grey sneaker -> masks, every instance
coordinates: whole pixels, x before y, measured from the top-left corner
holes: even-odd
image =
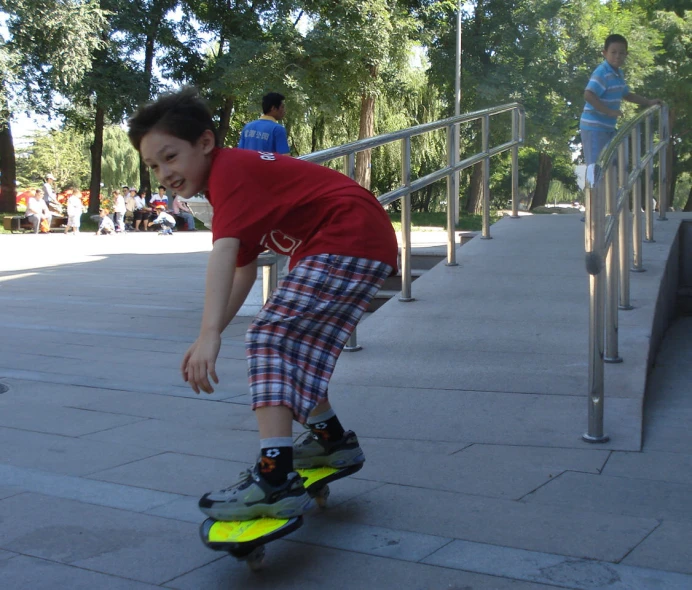
[[[325,466],[341,468],[363,463],[365,459],[363,452],[359,444],[357,437],[353,431],[346,431],[340,440],[331,442],[324,441],[319,437],[311,432],[304,433],[295,442],[293,446],[293,461],[294,469],[307,469]]]
[[[199,501],[198,505],[201,511],[214,519],[223,521],[236,520],[250,520],[261,517],[280,518],[288,518],[301,515],[310,510],[314,507],[314,501],[308,494],[304,487],[302,478],[295,472],[290,473],[286,482],[280,486],[274,487],[267,483],[258,473],[256,464],[252,469],[248,469],[240,474],[239,480],[234,484],[222,490],[205,494]]]

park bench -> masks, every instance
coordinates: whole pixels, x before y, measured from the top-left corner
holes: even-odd
[[[3,228],[13,233],[25,231],[34,231],[31,222],[25,217],[21,215],[14,216],[6,216],[3,220]],[[67,217],[57,215],[52,215],[51,222],[50,230],[59,229],[63,229],[67,221]]]

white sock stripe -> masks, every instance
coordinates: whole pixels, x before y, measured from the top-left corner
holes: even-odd
[[[330,408],[330,409],[318,415],[314,416],[310,416],[307,421],[307,425],[312,425],[321,422],[326,421],[336,415],[334,410]]]
[[[271,437],[273,438],[260,439],[260,448],[265,449],[277,447],[293,447],[293,441],[292,437]]]

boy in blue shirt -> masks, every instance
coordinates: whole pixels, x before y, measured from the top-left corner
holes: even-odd
[[[257,120],[247,124],[241,132],[238,148],[287,155],[291,152],[287,140],[286,129],[279,123],[285,115],[285,109],[284,96],[278,93],[269,93],[263,97],[262,102],[263,115]]]
[[[603,52],[604,62],[595,69],[585,89],[584,98],[586,102],[580,121],[580,128],[586,166],[595,164],[601,151],[614,136],[617,118],[623,116],[620,107],[622,100],[649,107],[663,102],[659,99],[649,99],[630,92],[620,68],[624,64],[628,51],[628,42],[622,35],[612,34],[606,38]]]

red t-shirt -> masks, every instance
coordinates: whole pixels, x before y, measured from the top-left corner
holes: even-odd
[[[395,234],[385,210],[371,193],[343,174],[319,165],[276,154],[239,149],[214,149],[207,196],[214,210],[212,225],[213,239],[232,237],[241,241],[236,265],[245,267],[266,249],[291,257],[291,265],[308,256],[323,254],[351,256],[384,262],[396,271],[398,247]]]

